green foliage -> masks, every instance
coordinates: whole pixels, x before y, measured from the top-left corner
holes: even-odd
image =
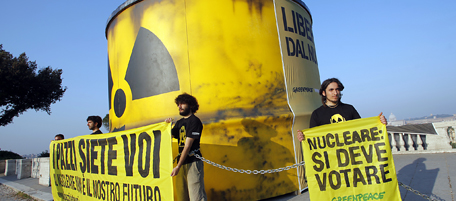
[[[450,144],[454,150],[456,147],[456,143],[452,142],[450,142]]]
[[[39,154],[38,153],[38,157],[50,157],[50,155],[48,151],[49,150],[46,150],[44,151]]]
[[[23,157],[16,153],[9,151],[0,150],[0,160],[16,159],[23,159]]]
[[[109,131],[109,114],[106,114],[104,118],[102,119],[102,123],[105,129]]]
[[[62,88],[61,84],[62,80],[61,75],[63,70],[59,69],[53,70],[50,66],[40,69],[36,74],[37,66],[35,61],[28,61],[28,58],[24,52],[18,57],[14,57],[8,52],[4,50],[0,43],[0,126],[5,126],[13,121],[13,118],[18,116],[29,109],[41,110],[51,114],[50,105],[60,100],[66,90],[66,87]]]
[[[16,195],[18,198],[28,200],[34,201],[37,199],[33,199],[30,195],[23,193],[25,192],[20,191],[16,193]]]

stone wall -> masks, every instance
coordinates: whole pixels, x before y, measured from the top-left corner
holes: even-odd
[[[450,144],[450,142],[455,142],[455,134],[453,133],[449,133],[449,128],[456,129],[456,121],[444,121],[446,122],[441,122],[433,123],[433,125],[435,129],[438,134],[444,141],[441,141],[440,144],[446,148],[452,148]]]
[[[15,175],[16,173],[16,159],[12,159],[10,160],[6,160],[5,171],[5,176]]]
[[[31,177],[32,165],[32,159],[18,159],[17,161],[18,166],[17,171],[18,169],[17,175],[17,179],[21,179]]]
[[[50,186],[51,182],[50,177],[50,158],[48,157],[46,158],[40,158],[39,173],[40,171],[39,180],[39,184],[42,185],[46,186]]]
[[[17,161],[21,159],[15,159],[16,166],[15,167],[15,173],[13,174],[17,175],[19,171],[19,161]]]
[[[32,164],[31,177],[34,178],[39,178],[40,176],[40,159],[42,158],[33,158],[32,160]]]
[[[12,175],[17,175],[17,179],[29,178],[30,177],[39,179],[39,185],[50,186],[50,161],[49,157],[44,157],[42,158],[24,159],[4,160],[0,161],[0,167],[4,167],[4,169],[0,169],[0,174],[4,173],[6,177]]]

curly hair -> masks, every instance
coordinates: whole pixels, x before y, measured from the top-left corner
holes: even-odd
[[[184,93],[176,97],[175,101],[176,105],[183,104],[187,104],[190,109],[192,113],[197,113],[195,112],[199,109],[199,105],[196,98],[191,95],[187,94],[188,93]]]

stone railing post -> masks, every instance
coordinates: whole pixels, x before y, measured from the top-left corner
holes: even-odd
[[[417,135],[417,150],[421,151],[424,150],[423,146],[423,142],[421,138],[421,135]]]
[[[397,152],[396,141],[394,137],[394,133],[388,133],[388,137],[389,139],[392,152]]]
[[[417,145],[418,147],[417,140],[417,134],[410,134],[410,136],[412,143],[413,151],[416,150],[417,150]]]
[[[420,137],[422,141],[422,145],[424,150],[427,150],[428,144],[426,142],[426,135],[420,135]]]
[[[411,144],[412,145],[410,137],[410,134],[403,134],[404,146],[406,151],[410,151],[411,146],[412,148]]]
[[[404,143],[402,139],[402,137],[400,133],[394,133],[394,138],[396,142],[396,147],[398,152],[401,151],[402,146],[403,148]]]

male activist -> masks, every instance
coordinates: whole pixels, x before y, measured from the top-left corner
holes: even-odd
[[[87,119],[87,125],[89,129],[93,131],[92,134],[102,134],[101,130],[99,129],[102,125],[102,118],[99,116],[89,116]]]
[[[62,134],[58,134],[56,135],[55,136],[55,140],[54,138],[55,141],[62,140],[64,139],[64,135]]]
[[[204,184],[204,174],[203,161],[195,157],[194,153],[201,156],[200,147],[200,142],[203,125],[200,119],[194,115],[199,108],[196,98],[186,93],[183,93],[176,98],[175,102],[179,109],[179,114],[184,117],[177,121],[171,131],[173,137],[178,139],[178,144],[179,154],[177,157],[178,162],[176,167],[172,171],[171,176],[176,176],[176,187],[178,191],[178,201],[185,201],[189,200],[193,201],[200,200],[206,201],[207,199]],[[168,123],[172,122],[171,118],[164,120]]]
[[[323,105],[313,111],[311,116],[309,128],[311,128],[322,125],[342,122],[351,120],[361,118],[359,114],[356,110],[352,105],[346,104],[341,102],[342,92],[344,88],[343,84],[336,78],[331,78],[324,81],[321,85],[319,93],[321,97],[322,104]],[[386,125],[387,121],[385,117],[380,112],[379,117],[381,122]],[[304,136],[302,131],[298,130],[298,136],[297,136],[300,141],[304,140]]]

